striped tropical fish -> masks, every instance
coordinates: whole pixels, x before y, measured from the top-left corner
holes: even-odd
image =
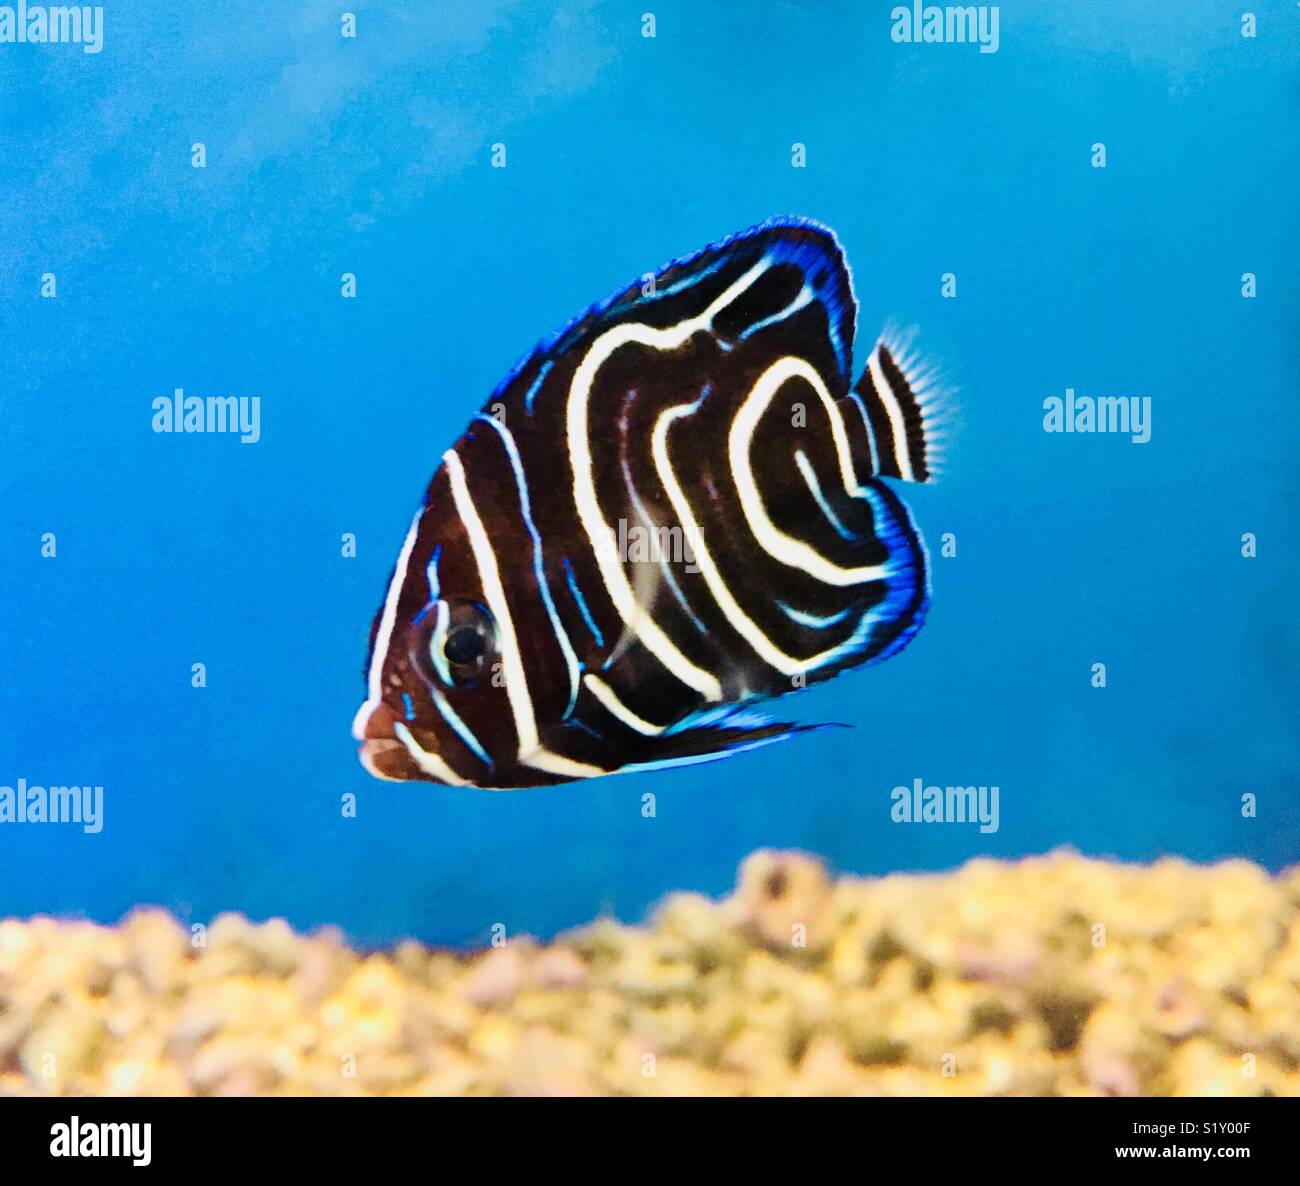
[[[407,533],[371,634],[367,697],[353,723],[365,767],[380,778],[512,789],[711,760],[782,739],[806,728],[766,717],[760,702],[897,653],[920,627],[928,602],[927,553],[909,512],[883,478],[926,482],[934,466],[933,417],[914,366],[878,340],[855,384],[851,367],[856,308],[848,267],[833,232],[807,219],[785,218],[763,224],[673,263],[584,312],[519,363],[443,458]]]

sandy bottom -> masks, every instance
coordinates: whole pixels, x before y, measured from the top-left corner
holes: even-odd
[[[278,920],[260,926],[228,914],[194,935],[165,912],[141,909],[113,928],[41,918],[0,922],[0,1094],[862,1094],[866,1095],[1125,1094],[1300,1095],[1300,868],[1273,878],[1251,863],[1119,865],[1062,853],[1016,863],[974,862],[951,874],[830,880],[820,862],[803,854],[758,852],[743,863],[734,894],[718,902],[687,893],[669,896],[644,928],[599,921],[544,945],[519,937],[479,952],[455,953],[405,943],[386,953],[357,952],[330,930],[303,937]]]

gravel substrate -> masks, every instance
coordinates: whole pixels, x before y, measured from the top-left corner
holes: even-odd
[[[336,932],[299,935],[278,919],[259,925],[225,914],[197,937],[164,911],[139,910],[114,927],[41,918],[0,922],[0,1094],[1007,1094],[1300,1095],[1300,868],[1273,878],[1251,863],[1120,865],[1062,853],[1015,863],[973,862],[950,874],[831,881],[819,861],[798,853],[758,852],[743,863],[734,894],[718,903],[694,894],[671,895],[644,928],[600,921],[544,945],[521,938],[475,953],[448,952],[410,943],[373,954],[350,949]]]

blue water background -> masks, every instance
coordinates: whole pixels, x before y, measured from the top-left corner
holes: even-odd
[[[494,923],[544,935],[607,911],[634,920],[669,889],[724,892],[742,856],[758,846],[800,847],[861,873],[950,868],[975,855],[1008,858],[1064,845],[1125,859],[1249,857],[1275,869],[1300,858],[1299,434],[1300,8],[1257,2],[1258,37],[1241,37],[1239,8],[1223,3],[1003,3],[999,49],[892,43],[888,3],[386,4],[349,3],[106,4],[104,51],[0,44],[0,782],[103,784],[105,829],[0,826],[0,916],[50,912],[110,920],[147,901],[202,921],[225,909],[342,927],[357,940],[481,941]],[[885,321],[921,327],[917,344],[957,388],[960,421],[942,483],[905,493],[935,553],[933,612],[914,644],[893,660],[786,702],[804,719],[853,723],[716,765],[507,795],[378,782],[359,767],[348,726],[362,695],[367,632],[410,517],[437,459],[521,352],[588,303],[668,259],[783,211],[835,226],[855,271],[861,360]],[[262,440],[152,433],[150,401],[180,385],[189,393],[260,395]],[[1001,829],[892,824],[890,789],[913,782],[999,785]],[[1042,402],[1066,391],[1151,397],[1152,441],[1044,433]],[[358,38],[339,37],[339,9],[357,12]],[[57,274],[58,299],[40,299],[43,272]],[[40,557],[42,533],[57,533],[58,559]],[[207,664],[208,687],[190,688],[191,663]],[[357,299],[340,298],[342,273],[357,275]],[[956,558],[936,555],[943,532],[956,535]],[[357,534],[357,558],[340,556],[341,533]],[[1258,535],[1258,558],[1241,557],[1242,533]],[[1241,297],[1244,272],[1258,275],[1258,298]],[[206,144],[207,168],[191,168],[192,143]],[[957,299],[940,297],[945,272],[957,275]],[[507,145],[507,168],[489,166],[495,142]]]

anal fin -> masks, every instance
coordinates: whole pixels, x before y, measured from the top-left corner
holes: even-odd
[[[656,738],[641,758],[620,768],[619,773],[634,773],[710,762],[787,739],[801,733],[837,726],[817,723],[805,724],[775,720],[751,709],[733,707],[729,710],[708,710],[688,717]]]

